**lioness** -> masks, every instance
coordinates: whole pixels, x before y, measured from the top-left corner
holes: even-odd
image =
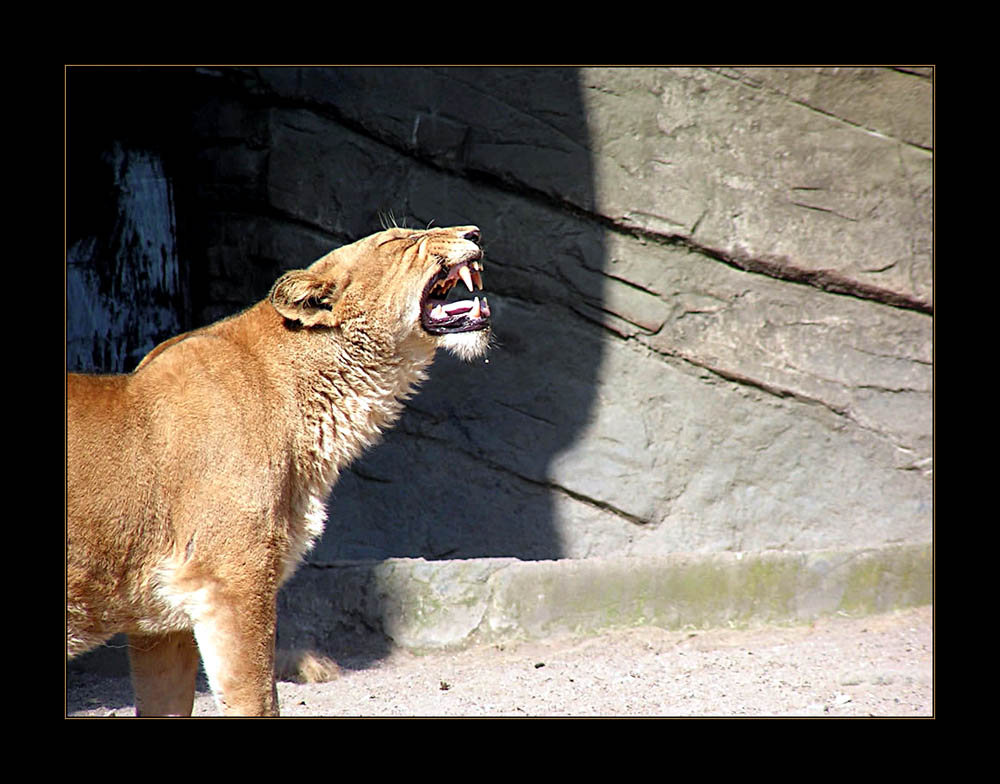
[[[277,591],[323,531],[327,496],[339,473],[394,422],[440,346],[467,360],[484,355],[488,347],[491,315],[486,300],[447,301],[446,297],[459,280],[471,291],[482,288],[480,232],[474,225],[421,231],[392,228],[331,252],[308,267],[280,276],[267,298],[241,314],[173,338],[154,348],[131,374],[67,376],[68,652],[72,657],[121,632],[127,632],[137,715],[191,715],[199,652],[219,708],[228,715],[278,715],[274,670]]]

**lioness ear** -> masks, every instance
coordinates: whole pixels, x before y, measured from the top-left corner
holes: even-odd
[[[334,281],[326,280],[307,270],[293,270],[286,273],[276,281],[268,297],[275,309],[287,319],[298,322],[307,327],[318,326],[336,326],[337,322],[333,313],[333,307],[340,294]]]

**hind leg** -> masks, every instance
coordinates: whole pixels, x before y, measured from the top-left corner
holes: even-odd
[[[138,716],[190,716],[192,712],[196,677],[199,664],[199,652],[191,630],[163,635],[129,634],[129,654],[136,701],[136,712]]]

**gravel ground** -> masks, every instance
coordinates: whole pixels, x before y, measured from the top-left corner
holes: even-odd
[[[688,632],[646,628],[618,631],[591,638],[564,638],[477,647],[454,652],[418,655],[398,650],[374,666],[354,670],[343,664],[339,678],[323,684],[278,683],[282,715],[303,717],[448,716],[484,717],[491,716],[718,716],[933,717],[932,609],[924,607],[877,616],[823,619],[810,626]],[[134,716],[129,680],[75,671],[67,676],[67,716]],[[219,715],[209,693],[199,690],[194,715]]]

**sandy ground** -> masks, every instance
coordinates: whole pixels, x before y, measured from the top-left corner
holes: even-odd
[[[280,708],[285,717],[411,717],[700,716],[933,717],[932,608],[926,607],[877,616],[826,619],[806,627],[680,632],[649,628],[630,629],[584,639],[565,638],[478,647],[454,652],[417,655],[399,650],[372,667],[352,669],[345,663],[338,678],[321,684],[279,683]],[[67,716],[133,716],[129,680],[84,672],[67,675]],[[218,716],[215,704],[202,683],[195,703],[196,716]]]

